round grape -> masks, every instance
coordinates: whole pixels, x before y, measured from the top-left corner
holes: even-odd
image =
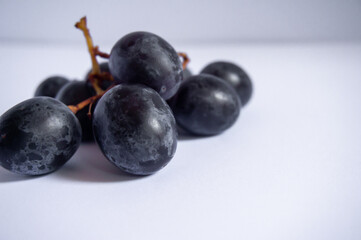
[[[93,118],[93,128],[96,141],[107,159],[118,167],[126,172],[137,175],[149,175],[163,168],[172,158],[176,150],[177,142],[177,137],[175,121],[170,109],[163,99],[153,89],[140,85],[123,85],[122,84],[114,87],[101,97],[94,111]]]
[[[243,106],[245,106],[251,98],[253,90],[252,82],[247,74],[243,69],[236,65],[232,63],[219,61],[220,62],[214,62],[206,66],[201,72],[202,73],[210,74],[218,77],[225,80],[233,86],[237,92]]]
[[[68,161],[80,145],[81,137],[81,128],[77,119],[67,106],[55,99],[48,97],[36,97],[20,103],[9,110],[0,117],[0,165],[6,169],[16,173],[28,175],[40,175],[49,173],[55,171]]]
[[[240,101],[234,89],[220,78],[206,74],[202,74],[198,75],[194,75],[183,82],[179,90],[170,102],[176,121],[182,128],[195,135],[212,135],[219,134],[233,125],[240,114]]]
[[[37,88],[35,92],[35,96],[47,96],[52,97],[54,98],[58,92],[63,86],[69,82],[69,80],[63,77],[59,76],[53,76],[44,80]]]
[[[114,46],[111,51],[109,62],[110,70],[117,83],[130,83],[143,84],[157,91],[164,99],[168,99],[174,95],[178,89],[183,77],[181,62],[178,55],[171,45],[157,35],[146,32],[135,32],[127,35],[120,39]]]

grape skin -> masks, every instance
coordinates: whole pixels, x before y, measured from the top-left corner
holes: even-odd
[[[69,80],[63,77],[59,76],[53,76],[44,80],[37,88],[34,95],[37,96],[47,96],[52,97],[54,98],[58,92],[63,86],[69,82]]]
[[[120,39],[114,46],[111,51],[109,62],[110,70],[115,79],[116,83],[124,83],[143,84],[155,90],[166,100],[170,98],[176,93],[183,78],[182,66],[178,55],[172,46],[160,37],[154,34],[146,32],[133,32]]]
[[[72,81],[65,85],[59,92],[56,96],[56,99],[62,102],[67,105],[75,105],[91,97],[95,94],[94,90],[84,81]],[[77,117],[81,125],[82,131],[83,132],[82,139],[85,143],[93,140],[92,124],[92,120],[87,116],[88,110],[87,106],[76,113],[76,117]]]
[[[201,74],[199,75],[194,75],[183,82],[179,90],[169,103],[173,111],[176,120],[180,127],[195,135],[213,135],[218,134],[231,127],[235,122],[240,114],[241,104],[236,92],[231,86],[218,77],[206,74]]]
[[[218,77],[224,80],[232,85],[235,89],[240,99],[243,107],[249,102],[253,92],[253,86],[250,78],[244,70],[235,64],[228,62],[218,61],[207,65],[201,72],[202,73],[210,74]]]
[[[154,90],[142,85],[123,85],[121,84],[114,87],[105,94],[99,101],[94,111],[93,118],[93,128],[96,141],[107,159],[118,167],[126,172],[137,175],[149,175],[163,168],[172,158],[176,150],[177,142],[176,123],[169,107],[161,97]]]
[[[0,165],[6,169],[16,173],[27,175],[40,175],[49,173],[55,171],[68,161],[80,145],[81,137],[81,128],[79,122],[69,108],[60,102],[50,97],[36,97],[20,103],[9,110],[0,117]]]

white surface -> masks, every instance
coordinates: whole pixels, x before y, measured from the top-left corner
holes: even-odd
[[[74,157],[58,172],[38,178],[24,178],[0,169],[0,239],[12,240],[17,239],[88,239],[268,239],[331,240],[335,239],[361,240],[361,126],[361,44],[345,45],[276,45],[199,46],[177,46],[177,49],[188,52],[192,60],[190,67],[195,73],[212,60],[221,59],[231,60],[243,66],[253,79],[255,90],[253,98],[235,125],[222,135],[208,138],[183,140],[179,142],[176,155],[169,165],[157,174],[142,178],[135,178],[124,175],[104,159],[95,145],[83,145]],[[71,47],[55,46],[30,46],[0,45],[0,73],[2,90],[0,96],[0,113],[32,95],[39,81],[51,74],[62,73],[70,77],[82,78],[90,63],[84,45]]]
[[[184,43],[205,42],[217,43],[224,42],[255,41],[318,41],[322,40],[341,41],[361,41],[361,0],[355,0],[213,0],[203,1],[183,0],[179,1],[159,0],[136,0],[128,1],[106,0],[65,0],[59,1],[37,0],[0,0],[0,40],[24,42],[56,43],[71,42],[83,43],[83,39],[72,27],[83,15],[87,15],[90,27],[97,43],[101,45],[108,44],[114,44],[119,37],[133,31],[140,30],[154,32],[168,40]]]

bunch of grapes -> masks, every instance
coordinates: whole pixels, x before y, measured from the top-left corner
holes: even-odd
[[[136,175],[147,175],[152,174],[163,168],[174,156],[177,146],[177,131],[178,127],[191,134],[198,136],[216,135],[231,127],[239,116],[241,109],[250,99],[252,92],[252,84],[249,77],[241,68],[230,62],[214,62],[205,67],[199,75],[192,75],[187,66],[189,59],[185,53],[177,53],[171,45],[159,36],[148,32],[133,32],[122,37],[113,47],[110,54],[99,51],[99,47],[93,45],[84,17],[75,26],[84,32],[92,62],[92,68],[86,76],[84,81],[70,81],[62,77],[56,76],[44,80],[38,87],[33,98],[24,101],[11,108],[0,117],[0,165],[13,172],[26,175],[41,175],[55,171],[65,164],[74,154],[82,142],[95,140],[107,159],[125,172]],[[96,56],[107,58],[108,62],[98,64]]]

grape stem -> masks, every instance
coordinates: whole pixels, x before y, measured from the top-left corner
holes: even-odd
[[[186,70],[186,68],[190,61],[190,59],[187,54],[182,52],[178,52],[178,56],[182,57],[183,61],[182,66],[184,71],[185,68]]]
[[[95,46],[93,50],[94,54],[94,55],[99,56],[103,58],[108,59],[110,58],[110,54],[103,52],[100,51],[98,46]]]
[[[98,49],[98,47],[94,47],[92,39],[88,28],[87,27],[87,22],[86,17],[84,17],[80,19],[80,21],[75,24],[75,27],[79,29],[83,32],[88,48],[88,50],[90,54],[92,65],[92,69],[91,74],[94,75],[93,79],[91,80],[90,81],[97,95],[103,93],[103,91],[100,87],[99,84],[99,80],[97,76],[95,75],[100,75],[101,71],[98,63],[96,59],[96,52],[100,52]]]
[[[76,114],[76,113],[84,108],[90,104],[91,104],[102,96],[105,93],[101,93],[103,94],[96,95],[89,98],[81,102],[76,105],[68,105],[68,106],[73,113]]]
[[[96,100],[97,100],[102,97],[105,93],[113,87],[116,85],[114,84],[109,87],[109,88],[104,91],[102,89],[102,93],[98,94],[87,99],[75,105],[68,105],[68,106],[73,113],[76,114],[76,113],[89,105],[89,110],[87,115],[90,117],[91,117],[91,110],[92,106]]]
[[[91,74],[89,75],[89,79],[90,83],[92,80],[93,82],[95,78],[98,79],[112,81],[114,81],[114,79],[112,75],[110,73],[106,72],[102,72],[99,74]]]
[[[100,51],[98,46],[94,47],[92,39],[90,33],[89,29],[87,27],[87,20],[85,16],[78,21],[75,25],[75,27],[83,32],[91,59],[92,65],[92,69],[88,80],[92,85],[96,93],[96,95],[89,98],[75,105],[69,105],[70,110],[75,114],[79,111],[88,106],[89,108],[87,115],[91,118],[91,110],[94,103],[96,101],[100,98],[110,89],[114,86],[114,84],[104,91],[100,86],[100,81],[107,80],[113,81],[113,77],[109,73],[105,72],[101,72],[99,64],[97,61],[96,56],[99,56],[104,58],[108,58],[111,56],[108,54]]]

